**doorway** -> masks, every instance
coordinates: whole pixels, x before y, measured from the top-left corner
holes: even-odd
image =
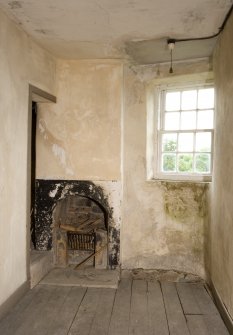
[[[28,159],[28,203],[30,206],[30,208],[28,204],[28,208],[29,216],[28,214],[27,245],[27,275],[32,287],[35,286],[42,276],[44,276],[49,268],[52,261],[51,255],[48,255],[48,253],[41,252],[36,250],[35,222],[35,202],[36,180],[36,136],[38,116],[38,108],[40,104],[45,103],[56,103],[56,97],[34,86],[29,85],[29,142],[28,146],[29,150]]]

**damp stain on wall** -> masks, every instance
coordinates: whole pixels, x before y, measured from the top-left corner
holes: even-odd
[[[165,181],[160,183],[163,190],[164,208],[166,214],[173,219],[177,221],[183,222],[187,219],[194,216],[196,217],[203,218],[207,215],[207,205],[206,192],[208,189],[208,184],[200,184],[188,182],[167,182]]]
[[[21,9],[22,7],[22,5],[20,1],[14,0],[16,1],[11,1],[8,3],[9,7],[13,10],[17,9]]]

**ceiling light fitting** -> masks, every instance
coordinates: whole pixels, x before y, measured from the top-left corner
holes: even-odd
[[[170,62],[170,66],[169,73],[171,73],[172,75],[173,71],[173,51],[175,47],[175,40],[173,39],[168,39],[167,44],[168,44],[168,48],[170,51],[170,55],[171,59]]]
[[[171,60],[170,66],[169,73],[173,73],[173,53],[172,55],[175,45],[175,43],[182,42],[192,41],[201,40],[206,40],[210,39],[215,38],[224,30],[225,26],[229,19],[233,11],[233,5],[232,5],[229,10],[225,17],[223,22],[217,33],[214,34],[209,36],[199,37],[188,38],[180,39],[175,39],[177,38],[171,39],[169,38],[167,41],[168,49],[170,50]]]

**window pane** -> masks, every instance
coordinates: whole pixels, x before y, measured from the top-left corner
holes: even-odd
[[[207,89],[200,89],[198,92],[198,109],[210,109],[214,107],[214,88],[209,88]]]
[[[211,152],[211,133],[209,132],[201,132],[196,134],[196,151],[199,152]]]
[[[180,92],[169,92],[166,94],[166,98],[165,109],[167,111],[173,111],[180,110]]]
[[[193,137],[194,137],[193,133],[180,133],[179,136],[178,149],[179,151],[188,152],[192,152],[193,150]]]
[[[180,113],[178,112],[174,112],[170,113],[165,113],[165,125],[164,129],[167,130],[178,130],[179,128],[179,123]]]
[[[181,112],[181,129],[184,130],[196,129],[196,112],[192,111],[188,112]]]
[[[171,133],[173,134],[164,134],[162,137],[162,150],[166,152],[172,152],[176,151],[177,147],[177,134],[175,133]]]
[[[186,173],[188,172],[192,172],[193,168],[193,155],[191,154],[179,154],[178,157],[178,172],[182,172]]]
[[[200,174],[206,173],[210,173],[210,168],[211,156],[210,154],[206,154],[202,153],[204,154],[196,154],[195,157],[195,172],[198,173],[202,173]]]
[[[191,90],[187,91],[183,91],[182,94],[182,98],[181,109],[183,110],[187,110],[196,109],[197,103],[197,90]]]
[[[206,110],[204,111],[199,111],[198,113],[197,128],[200,129],[213,129],[213,110]]]
[[[176,170],[176,155],[174,154],[163,154],[162,159],[162,166],[163,172],[175,172]]]

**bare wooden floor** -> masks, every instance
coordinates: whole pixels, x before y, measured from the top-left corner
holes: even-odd
[[[227,335],[228,333],[218,312],[209,295],[202,284],[197,284],[158,282],[149,282],[142,280],[135,280],[123,279],[117,290],[113,289],[87,288],[39,285],[29,292],[15,307],[12,311],[0,324],[0,334],[5,335],[97,335],[204,335]]]

